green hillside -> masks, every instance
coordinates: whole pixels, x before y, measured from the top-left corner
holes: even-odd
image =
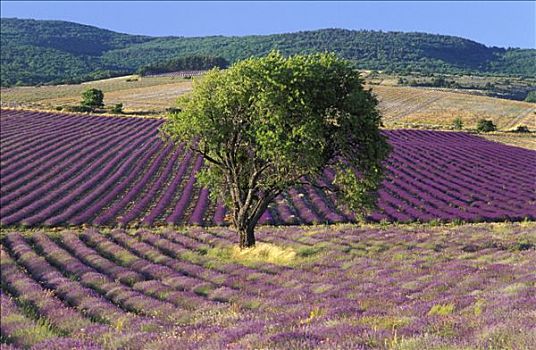
[[[1,86],[51,83],[76,82],[134,72],[141,67],[188,55],[207,55],[221,57],[231,62],[254,55],[262,55],[275,48],[286,54],[320,51],[335,51],[345,58],[355,61],[359,68],[405,72],[416,71],[421,72],[491,74],[536,76],[536,50],[491,48],[473,41],[457,37],[422,33],[363,31],[331,29],[272,35],[235,37],[214,36],[193,38],[177,37],[151,37],[123,34],[90,26],[61,21],[53,21],[1,18]]]

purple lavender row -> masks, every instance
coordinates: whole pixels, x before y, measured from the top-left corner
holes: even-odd
[[[114,189],[121,188],[116,184],[120,183],[120,179],[128,174],[134,173],[132,166],[139,163],[139,157],[142,156],[146,157],[151,154],[151,148],[155,151],[158,145],[158,140],[152,140],[152,148],[150,143],[127,151],[125,154],[123,163],[108,176],[106,172],[101,181],[95,179],[91,187],[91,191],[78,202],[72,201],[67,201],[69,206],[59,214],[45,221],[45,225],[56,225],[65,222],[71,217],[79,213],[85,216],[89,216],[86,220],[94,216],[96,212],[102,208],[102,206],[94,206],[96,199],[106,192],[110,193]],[[89,181],[88,185],[92,184]]]
[[[54,143],[57,137],[58,129],[64,131],[63,137],[59,136],[63,141],[68,140],[80,131],[80,127],[75,124],[73,125],[57,125],[53,124],[53,129],[47,132],[43,131],[44,132],[37,137],[33,138],[29,135],[22,133],[17,134],[18,138],[15,142],[8,146],[2,146],[3,150],[1,160],[3,162],[9,161],[10,163],[14,163],[26,157],[35,155],[35,150],[38,149],[41,153],[45,149],[49,149],[50,145]],[[2,174],[3,176],[8,169],[4,169]],[[96,128],[92,125],[87,128]]]
[[[469,219],[461,212],[455,208],[450,208],[448,203],[440,201],[433,197],[427,195],[426,188],[421,188],[417,190],[411,188],[397,178],[392,181],[392,185],[386,182],[385,188],[390,190],[392,194],[396,196],[395,203],[397,207],[402,208],[412,217],[416,219],[427,220],[431,218],[438,218],[436,214],[440,213],[441,214],[439,218],[449,218],[456,214],[455,213],[459,214],[462,219]],[[415,196],[420,197],[425,200],[426,204],[427,205],[415,203],[419,206],[422,206],[426,212],[425,214],[421,216],[421,211],[414,208],[407,203],[412,203],[412,198],[415,198]],[[398,198],[402,198],[401,202]],[[408,182],[411,179],[407,179]]]
[[[133,220],[141,215],[154,198],[159,191],[161,190],[163,185],[170,176],[172,176],[172,170],[176,160],[182,152],[182,147],[178,147],[168,160],[166,166],[163,170],[161,174],[155,180],[152,185],[143,196],[142,198],[138,200],[134,206],[118,221],[123,224],[125,224]]]
[[[144,156],[140,159],[136,160],[136,164],[129,170],[127,176],[121,180],[114,186],[97,200],[97,198],[92,198],[88,208],[77,215],[68,220],[69,224],[78,225],[91,221],[91,218],[95,217],[99,211],[110,203],[113,203],[114,199],[118,197],[127,187],[132,184],[139,174],[143,174],[143,169],[158,152],[163,150],[161,142],[154,142],[153,146],[145,152]],[[92,192],[91,195],[92,197],[95,192]],[[89,200],[89,195],[85,200]]]
[[[451,186],[457,183],[459,187],[467,188],[467,190],[458,191],[458,193],[463,193],[466,191],[471,191],[480,194],[481,196],[492,195],[494,198],[493,192],[487,191],[484,190],[481,183],[478,183],[475,178],[473,187],[467,187],[471,184],[471,180],[467,180],[470,178],[463,178],[467,176],[463,172],[453,177],[448,178],[446,182],[445,182],[447,186]],[[435,174],[441,178],[443,177],[445,172],[441,173],[439,167]],[[418,157],[412,157],[415,161],[419,161]],[[434,178],[434,182],[439,182],[438,178]],[[426,165],[428,163],[425,159],[424,164]],[[489,185],[493,188],[495,186]],[[430,171],[430,167],[427,169]],[[496,198],[501,198],[500,196]]]
[[[422,186],[418,186],[418,195],[415,196],[425,201],[426,205],[426,209],[434,211],[438,210],[445,212],[446,217],[458,218],[464,220],[470,221],[474,218],[471,207],[467,207],[463,202],[461,203],[455,199],[445,196],[443,192],[438,191],[431,187]],[[398,179],[393,182],[397,185],[393,188],[393,192],[402,198],[403,194],[407,194],[411,190],[404,184],[409,183],[410,179],[406,179],[402,178],[408,182],[399,181]]]
[[[152,225],[157,218],[163,213],[170,204],[175,194],[177,193],[179,184],[182,182],[185,173],[191,161],[193,155],[192,151],[188,150],[182,160],[175,176],[173,180],[164,193],[160,198],[154,207],[149,213],[142,221],[144,225]]]
[[[492,142],[479,137],[462,133],[432,132],[427,132],[415,130],[392,130],[385,133],[389,138],[391,143],[398,148],[398,146],[405,146],[406,144],[425,145],[430,149],[439,147],[445,150],[449,150],[453,147],[465,147],[472,151],[476,150],[480,153],[485,153],[492,158],[500,158],[501,163],[509,164],[515,167],[526,166],[527,164],[524,159],[535,156],[533,152],[529,150],[504,145]],[[407,140],[400,140],[399,135],[404,132],[407,136]],[[486,160],[479,156],[478,161],[482,161],[486,162]],[[472,152],[462,154],[462,156],[469,156]],[[505,153],[505,157],[500,156]],[[489,166],[493,166],[492,162]]]
[[[203,252],[211,247],[217,246],[219,244],[228,244],[229,240],[222,241],[219,237],[211,233],[207,233],[204,229],[200,228],[197,229],[193,227],[187,230],[184,230],[179,233],[172,231],[166,231],[162,233],[171,240],[174,240],[180,237],[177,241],[178,243],[190,245],[192,249],[197,250]]]
[[[285,194],[283,194],[275,198],[276,208],[277,212],[278,211],[279,216],[282,221],[282,223],[286,225],[290,225],[298,223],[298,219],[294,213],[292,211]]]
[[[0,290],[0,306],[1,310],[0,319],[0,333],[2,338],[7,340],[16,346],[27,348],[43,340],[57,337],[46,323],[38,323],[27,317],[20,311],[14,301]]]
[[[75,137],[81,138],[81,134],[86,138],[95,137],[94,133],[105,132],[107,133],[120,131],[125,128],[129,129],[137,125],[131,123],[123,125],[119,125],[111,127],[105,127],[97,122],[88,123],[87,125],[79,122],[71,128],[64,128],[60,121],[54,131],[40,144],[22,145],[21,149],[15,149],[14,151],[17,156],[15,159],[10,159],[10,163],[15,164],[19,158],[22,163],[29,163],[29,160],[34,159],[38,160],[41,159],[40,154],[50,149],[54,149],[54,144],[67,142]],[[22,152],[24,148],[27,149],[27,153]],[[36,148],[39,150],[36,155]]]
[[[37,130],[32,130],[29,135],[22,132],[18,135],[18,143],[11,144],[11,147],[5,147],[2,157],[2,161],[6,161],[9,160],[12,164],[20,160],[24,160],[28,157],[38,159],[38,157],[35,157],[36,153],[42,153],[44,149],[48,149],[59,139],[62,143],[76,135],[79,137],[80,133],[99,129],[97,124],[82,125],[65,120],[58,123],[54,122],[50,124],[52,128],[49,132],[38,133]],[[31,137],[35,134],[37,137],[33,138]],[[35,152],[36,148],[40,152]]]
[[[488,169],[494,169],[498,167],[501,167],[508,172],[508,174],[518,181],[525,181],[524,177],[519,175],[518,173],[528,173],[533,172],[534,167],[526,160],[532,158],[529,154],[521,158],[519,154],[523,154],[521,149],[517,154],[503,154],[502,150],[507,147],[502,145],[489,150],[487,147],[480,147],[478,150],[478,154],[475,154],[470,147],[462,149],[457,148],[447,149],[444,150],[445,154],[452,159],[456,159],[458,158],[467,160],[468,163],[477,163],[478,165]],[[512,171],[509,169],[516,169],[516,171]],[[465,164],[460,164],[461,166]]]
[[[77,116],[75,117],[58,114],[50,120],[51,126],[56,132],[64,126],[76,125],[80,129],[79,133],[88,128],[98,127],[100,129],[104,130],[112,128],[120,129],[129,126],[139,124],[139,120],[124,118],[116,118],[93,116]],[[23,124],[25,129],[18,133],[19,140],[22,133],[25,140],[31,139],[33,135],[37,137],[43,136],[41,128],[28,128],[28,124],[32,124],[32,120],[30,119]],[[158,127],[161,122],[157,120],[147,120],[143,123],[149,127]],[[54,135],[52,132],[50,136]]]
[[[196,238],[191,237],[186,233],[176,233],[172,231],[165,231],[161,233],[163,237],[172,241],[180,244],[189,250],[196,251],[204,251],[210,247],[204,242],[203,243],[203,238],[212,237],[211,235],[201,232],[197,232],[192,235],[198,235],[201,237],[194,237]]]
[[[0,109],[0,124],[2,128],[0,132],[3,135],[6,131],[11,129],[6,129],[3,127],[8,127],[12,128],[19,127],[23,124],[21,120],[21,116],[29,113],[28,111],[12,110],[4,109]],[[34,118],[36,124],[40,124],[48,121],[47,120],[44,113],[38,113]]]
[[[132,288],[137,291],[170,303],[182,309],[188,309],[193,310],[193,305],[200,306],[204,302],[197,295],[185,291],[187,286],[194,286],[199,285],[199,281],[190,281],[183,276],[174,275],[160,266],[152,264],[144,264],[140,262],[133,262],[126,265],[132,266],[133,270],[127,270],[122,266],[114,265],[116,269],[120,269],[134,273],[140,276],[145,276],[143,280],[140,280],[132,284]],[[84,245],[80,240],[71,242],[71,248],[78,254],[82,251],[88,251],[88,262],[95,264],[94,260],[89,261],[91,256],[98,256],[99,266],[106,264],[113,264],[108,260],[100,256],[93,250]],[[122,250],[110,242],[111,246],[105,248],[98,248],[100,252],[106,255],[118,256]]]
[[[131,286],[136,283],[146,279],[140,274],[118,265],[101,256],[92,249],[88,248],[78,237],[76,234],[68,233],[61,236],[59,240],[60,245],[72,255],[76,257],[85,264],[102,273],[107,274],[115,280],[127,285]]]
[[[457,167],[461,173],[460,175],[468,175],[468,177],[472,179],[473,183],[481,186],[484,184],[488,184],[492,186],[497,186],[497,182],[499,182],[495,175],[497,168],[501,165],[496,163],[496,157],[495,157],[495,162],[487,163],[490,164],[486,166],[486,161],[481,160],[486,156],[476,156],[471,154],[475,151],[469,149],[465,152],[457,152],[451,149],[445,148],[440,155],[434,152],[439,157],[448,157],[452,154],[453,159],[456,163]],[[511,179],[516,179],[522,182],[526,181],[526,176],[518,177],[519,167],[516,167],[516,171],[509,171],[507,167],[502,168],[507,170],[509,178],[506,178],[506,184],[510,183]],[[473,163],[479,167],[478,177],[472,176],[474,169]],[[488,176],[484,170],[489,169],[493,176]],[[478,149],[478,153],[482,154],[481,149]]]
[[[187,248],[171,241],[157,237],[150,233],[144,232],[140,232],[139,235],[141,242],[158,250],[172,258],[178,259],[174,261],[172,266],[167,265],[175,270],[188,276],[204,280],[216,284],[218,281],[225,280],[226,276],[220,273],[213,271],[208,271],[203,267],[188,261],[183,261],[182,255],[190,251]]]
[[[39,256],[29,247],[20,234],[16,233],[12,233],[5,238],[5,242],[13,252],[19,263],[27,269],[32,276],[46,287],[54,291],[59,297],[89,316],[93,319],[103,323],[115,326],[119,324],[129,325],[135,330],[143,329],[138,327],[157,329],[163,325],[160,321],[139,316],[124,311],[120,308],[104,298],[92,289],[83,286],[79,283],[75,282],[64,276],[49,264],[43,257]]]
[[[18,212],[19,213],[23,212],[23,218],[22,222],[26,225],[33,225],[42,222],[53,215],[59,210],[71,205],[76,198],[96,185],[100,179],[106,176],[115,169],[116,165],[122,161],[127,155],[150,138],[150,135],[136,140],[136,142],[128,145],[126,149],[116,153],[111,149],[98,163],[94,164],[55,191],[51,191],[43,200],[34,202],[33,204]],[[64,197],[52,205],[43,206],[53,200],[54,200],[71,190],[68,196]],[[98,171],[97,175],[89,176],[96,171]],[[90,176],[91,180],[87,181]],[[104,167],[100,168],[102,164]]]
[[[470,178],[473,183],[478,185],[483,188],[491,185],[491,188],[504,185],[509,185],[512,181],[516,182],[519,181],[524,182],[527,178],[520,178],[513,172],[509,172],[508,176],[502,179],[497,176],[498,172],[497,171],[500,166],[499,164],[488,166],[478,159],[474,159],[470,156],[462,156],[468,152],[453,155],[456,157],[464,157],[458,159],[463,159],[464,161],[459,163],[458,167],[461,171],[463,175],[467,175],[467,178]],[[479,169],[478,176],[473,175],[474,169],[473,164],[478,164]],[[448,156],[451,150],[444,150],[444,156]],[[487,171],[492,174],[488,176]]]
[[[107,256],[113,257],[120,256],[129,256],[129,259],[122,259],[121,263],[146,277],[149,281],[138,283],[134,286],[142,286],[144,292],[159,295],[165,295],[167,300],[177,306],[191,309],[193,305],[201,305],[206,302],[195,292],[199,290],[212,290],[217,288],[209,284],[180,274],[165,265],[155,264],[149,261],[134,255],[124,248],[102,237],[102,235],[92,231],[86,231],[83,236],[87,243],[95,248],[100,252]],[[126,239],[116,232],[112,234],[115,240]]]
[[[115,203],[106,211],[97,216],[93,221],[94,224],[99,225],[103,225],[111,222],[123,208],[124,208],[138,196],[149,181],[154,178],[157,172],[162,166],[164,160],[168,155],[172,146],[168,145],[151,164],[149,168],[145,173],[142,178],[138,178],[137,182],[133,185],[123,197],[122,199]]]
[[[189,220],[189,224],[194,225],[201,225],[201,226],[205,223],[204,220],[205,213],[209,205],[209,190],[203,187],[200,191],[196,205]]]
[[[169,267],[174,270],[191,278],[199,279],[208,283],[201,283],[199,286],[206,288],[210,291],[207,296],[209,300],[224,301],[237,300],[238,296],[236,289],[240,289],[243,284],[243,276],[247,275],[247,271],[255,271],[246,267],[236,264],[227,264],[218,268],[218,263],[213,266],[219,271],[211,271],[203,267],[203,264],[209,264],[212,260],[206,258],[199,255],[197,260],[193,263],[182,258],[182,254],[190,252],[187,248],[168,239],[161,238],[151,233],[142,231],[138,233],[141,242],[136,241],[132,238],[123,233],[118,232],[114,232],[114,235],[120,235],[120,239],[113,237],[124,246],[128,246],[130,250],[141,256]],[[251,297],[256,293],[245,293],[240,291],[240,300]],[[258,284],[255,282],[249,281],[253,288]],[[236,275],[233,276],[227,276],[228,271]],[[263,283],[266,283],[267,278],[262,278]],[[219,289],[216,285],[222,285]]]
[[[128,269],[121,265],[117,265],[97,253],[98,252],[106,256],[117,257],[123,254],[122,256],[130,256],[129,253],[109,241],[104,241],[105,248],[100,244],[96,245],[97,251],[88,247],[77,238],[70,237],[68,245],[70,251],[78,256],[82,256],[83,261],[100,270],[104,273],[113,277],[116,273],[120,273],[120,278],[131,285],[134,290],[162,301],[168,302],[183,310],[194,310],[204,304],[205,300],[202,299],[193,292],[187,291],[202,285],[200,281],[166,270],[165,266],[156,265],[142,260],[137,261],[123,260],[121,261],[132,269]],[[128,274],[137,276],[136,279],[128,278]],[[92,245],[97,242],[93,241],[89,243]],[[111,244],[106,245],[107,242]]]
[[[19,135],[28,136],[40,136],[35,130],[44,129],[48,131],[47,127],[54,128],[55,122],[49,118],[40,118],[45,114],[41,113],[35,113],[33,120],[37,120],[33,123],[28,123],[24,115],[14,116],[10,118],[6,118],[3,111],[1,111],[0,126],[1,124],[0,135],[2,138],[1,143],[2,147],[11,145],[20,141]],[[65,122],[68,123],[67,119]]]
[[[180,283],[180,288],[178,285],[173,287],[187,290],[192,289],[201,282],[208,281],[200,277],[203,271],[200,267],[183,263],[163,254],[146,242],[143,241],[144,238],[153,237],[148,233],[139,232],[137,236],[143,240],[139,241],[132,237],[118,230],[115,230],[110,234],[114,241],[137,256],[156,264],[165,266],[180,274],[174,278],[174,283]],[[177,255],[182,251],[186,251],[185,250],[177,251]]]
[[[383,212],[389,216],[392,221],[404,222],[408,222],[412,221],[412,216],[408,215],[402,201],[397,201],[397,199],[391,196],[388,192],[384,191],[380,191],[379,196],[379,203],[381,203],[381,207]]]
[[[83,164],[83,160],[92,159],[86,157],[96,150],[102,149],[102,146],[113,146],[114,143],[108,142],[111,140],[120,141],[121,139],[115,132],[111,131],[112,132],[93,135],[93,137],[98,137],[100,141],[96,142],[93,138],[85,142],[76,142],[68,143],[63,146],[58,148],[58,152],[65,152],[65,157],[61,162],[57,163],[52,172],[50,171],[50,167],[29,167],[29,171],[24,177],[22,173],[17,172],[18,174],[14,181],[7,183],[3,190],[7,192],[20,188],[24,183],[27,192],[39,184],[49,179],[53,176],[62,172],[66,168],[70,167],[74,168],[78,165]],[[53,162],[57,156],[55,153],[43,159],[44,162],[48,161]],[[73,164],[72,159],[77,159]]]
[[[185,213],[185,211],[191,199],[193,190],[196,181],[195,174],[201,169],[203,162],[203,158],[200,156],[198,156],[194,165],[192,172],[188,181],[181,194],[181,196],[174,209],[172,213],[166,218],[166,222],[174,224],[178,224],[182,219]]]
[[[425,182],[429,186],[430,190],[441,195],[443,197],[445,193],[456,193],[455,197],[450,200],[454,203],[457,203],[464,208],[466,204],[472,200],[467,194],[468,191],[475,191],[475,188],[467,187],[467,185],[461,182],[459,183],[454,177],[449,179],[444,179],[445,174],[435,170],[428,168],[428,174],[423,171],[413,169],[412,177],[418,178],[420,182]],[[421,194],[421,196],[426,196],[425,194]],[[430,180],[427,179],[430,175]],[[416,156],[415,159],[418,161]]]
[[[26,152],[20,152],[17,150],[14,151],[16,156],[11,159],[3,160],[2,163],[7,165],[1,169],[2,183],[0,184],[5,185],[35,169],[45,164],[47,160],[52,159],[56,156],[65,153],[70,150],[64,146],[59,148],[58,145],[68,144],[81,139],[80,135],[76,133],[73,134],[65,134],[65,137],[61,138],[53,138],[48,146],[49,147],[41,147],[38,145],[33,148],[31,148]],[[85,140],[89,139],[91,137],[85,137]]]
[[[32,192],[25,196],[21,196],[18,200],[7,207],[2,206],[2,220],[14,222],[24,218],[18,213],[13,214],[18,218],[15,221],[7,216],[18,210],[20,211],[23,206],[25,211],[28,207],[32,207],[28,213],[32,213],[32,212],[37,204],[34,199],[41,197],[45,194],[49,194],[50,191],[61,184],[77,184],[72,180],[82,179],[85,175],[87,173],[91,171],[91,162],[88,168],[88,160],[97,158],[98,159],[104,158],[104,161],[110,157],[111,155],[110,151],[114,152],[120,149],[122,145],[128,142],[128,137],[136,132],[136,130],[134,130],[129,133],[118,138],[110,146],[115,146],[115,148],[105,149],[106,143],[99,143],[100,147],[88,155],[84,158],[80,158],[70,170],[61,174],[52,181],[48,181],[45,186],[42,187],[37,191]],[[33,188],[34,184],[30,183],[19,190],[23,193],[29,188]],[[61,169],[56,169],[53,173],[61,173]],[[80,171],[76,177],[72,177]],[[71,178],[71,182],[67,181]]]
[[[478,194],[483,196],[482,188],[476,183],[472,186],[468,179],[469,178],[463,178],[466,176],[462,173],[457,173],[456,176],[450,176],[443,171],[442,172],[440,167],[434,165],[430,166],[430,162],[426,160],[422,160],[418,157],[412,157],[416,163],[420,162],[426,166],[428,165],[427,171],[434,175],[433,181],[438,184],[442,184],[447,187],[452,188],[458,193],[458,196],[464,196],[464,192],[470,191]],[[469,197],[459,197],[464,201],[470,201]],[[423,177],[426,177],[425,173]],[[407,156],[405,159],[408,160]]]
[[[216,203],[216,207],[214,216],[213,220],[216,225],[224,225],[225,223],[226,208],[222,200],[221,201],[220,197]],[[264,217],[264,218],[266,222],[266,217]]]
[[[306,204],[304,199],[305,195],[303,192],[298,193],[296,189],[293,188],[288,191],[288,194],[294,204],[294,206],[297,210],[299,216],[304,223],[309,224],[315,223],[319,223],[323,221],[310,207]]]
[[[45,258],[62,271],[71,275],[79,279],[82,285],[93,289],[124,309],[148,317],[155,317],[162,320],[166,323],[173,323],[178,319],[183,316],[172,304],[144,295],[143,292],[137,291],[109,277],[107,274],[98,272],[94,269],[84,264],[57,245],[44,235],[35,235],[32,239],[36,246],[43,254]]]
[[[444,209],[449,210],[449,206],[452,204],[457,204],[463,207],[464,203],[450,198],[446,196],[442,193],[426,186],[423,186],[413,181],[413,178],[405,175],[403,171],[397,171],[397,177],[389,181],[384,182],[384,188],[388,190],[394,195],[406,201],[419,211],[412,214],[416,219],[425,220],[430,220],[430,214],[427,209],[433,209],[435,208],[439,210]],[[460,214],[462,219],[469,219],[457,209],[453,208],[456,212]],[[428,192],[437,192],[437,197],[429,196]],[[427,212],[422,214],[420,207]],[[418,200],[424,200],[424,203]],[[412,209],[410,205],[408,210]]]
[[[83,317],[73,309],[66,306],[48,291],[44,289],[19,269],[15,263],[3,249],[1,249],[2,275],[2,281],[17,294],[19,299],[26,303],[30,303],[37,311],[43,317],[55,328],[71,337],[75,337],[79,341],[65,342],[73,338],[61,338],[53,339],[52,343],[40,342],[37,348],[43,350],[71,348],[71,344],[75,348],[91,349],[100,347],[85,347],[89,341],[95,341],[108,348],[110,339],[113,339],[114,347],[121,348],[138,349],[143,344],[157,336],[156,330],[163,330],[152,320],[138,317],[134,320],[129,313],[129,318],[119,318],[112,328],[104,324],[94,323]],[[90,299],[79,291],[75,291],[84,301],[77,307],[81,313],[86,314],[92,318],[98,318],[92,310],[86,310],[92,303]],[[128,329],[123,329],[124,325]]]
[[[46,112],[42,112],[23,110],[12,110],[0,108],[0,123],[4,123],[6,125],[34,125],[28,123],[28,119],[35,121],[36,126],[37,125],[48,122],[53,118],[53,114]]]
[[[58,299],[42,288],[40,284],[28,277],[25,273],[20,270],[16,264],[3,249],[0,252],[1,256],[2,270],[1,268],[2,281],[13,294],[17,296],[20,301],[26,304],[30,305],[56,329],[63,333],[85,339],[91,339],[92,337],[99,336],[112,332],[111,328],[103,324],[95,323],[88,319],[82,316],[72,308],[66,306]]]
[[[421,204],[413,196],[409,195],[405,192],[397,193],[397,188],[390,182],[384,182],[382,187],[380,195],[381,207],[387,206],[391,204],[396,207],[402,207],[407,214],[411,217],[415,219],[422,219],[430,216],[426,209],[423,205],[421,209]],[[401,201],[398,200],[399,197]]]
[[[408,165],[403,168],[399,165],[404,163],[406,159],[395,153],[390,161],[392,169],[392,177],[401,176],[406,176],[407,179],[411,179],[411,184],[421,184],[450,197],[453,203],[459,206],[464,206],[470,198],[463,193],[459,191],[460,187],[454,187],[453,182],[444,181],[443,178],[444,174],[437,174],[433,171],[429,170],[428,171],[422,170],[416,166]]]
[[[485,143],[481,144],[477,152],[483,156],[475,158],[476,154],[470,153],[463,153],[466,150],[474,149],[474,144],[467,144],[460,148],[449,149],[454,155],[459,154],[462,152],[462,156],[472,158],[483,163],[492,168],[498,163],[491,160],[496,159],[500,164],[504,164],[507,168],[517,168],[521,169],[525,168],[530,169],[535,167],[531,163],[526,161],[527,159],[534,159],[535,155],[529,150],[521,148],[516,148],[512,146],[497,143],[489,141]]]

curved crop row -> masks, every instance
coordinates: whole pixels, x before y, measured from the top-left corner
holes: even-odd
[[[183,147],[164,143],[157,134],[162,120],[61,115],[63,114],[1,110],[1,138],[7,152],[2,152],[1,200],[0,221],[3,225],[123,225],[187,224],[200,225],[226,225],[228,212],[220,200],[211,201],[208,190],[196,186],[196,174],[203,166],[202,158]],[[464,133],[410,130],[384,131],[394,149],[387,163],[387,176],[379,193],[378,210],[368,217],[373,221],[402,221],[458,220],[469,221],[518,220],[536,218],[536,185],[533,180],[536,173],[536,152],[492,142]],[[354,220],[354,215],[344,208],[338,207],[334,197],[325,194],[315,187],[300,186],[278,196],[260,219],[261,224],[302,224],[346,222]],[[325,185],[333,180],[333,172],[327,168],[320,185]]]
[[[232,258],[231,252],[239,239],[234,231],[226,228],[190,228],[182,232],[162,230],[157,233],[117,229],[104,233],[91,229],[78,233],[53,234],[12,232],[3,235],[0,248],[1,278],[1,348],[64,349],[223,349],[227,348],[292,349],[345,349],[379,348],[400,342],[419,348],[439,347],[484,349],[497,348],[533,349],[534,267],[536,256],[530,233],[534,231],[534,223],[502,225],[501,235],[494,234],[497,225],[470,225],[421,229],[376,226],[360,228],[355,226],[260,228],[257,233],[259,244],[293,250],[293,255],[270,262],[271,253],[249,262]]]

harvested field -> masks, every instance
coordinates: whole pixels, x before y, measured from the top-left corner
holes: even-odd
[[[511,130],[520,125],[528,126],[532,130],[536,130],[536,104],[532,103],[495,98],[475,95],[423,88],[380,86],[372,86],[373,91],[378,95],[380,102],[380,109],[383,113],[385,126],[395,127],[421,127],[450,128],[456,117],[461,117],[466,128],[475,128],[479,119],[490,119],[497,125],[498,129]]]
[[[454,119],[460,115],[466,128],[474,128],[478,120],[483,118],[493,120],[500,130],[511,130],[520,125],[527,125],[532,131],[536,130],[536,104],[468,94],[461,92],[450,92],[439,89],[389,86],[383,85],[369,85],[378,96],[386,127],[395,128],[427,128],[450,129]],[[80,101],[80,95],[85,88],[93,87],[104,90],[106,106],[122,102],[126,112],[160,116],[165,113],[165,109],[175,105],[177,97],[192,90],[191,80],[184,80],[177,77],[139,77],[131,76],[73,85],[33,87],[19,87],[2,90],[2,107],[24,107],[53,109],[57,106],[74,105]]]
[[[161,114],[166,108],[174,105],[177,97],[181,94],[191,89],[191,81],[175,77],[147,77],[127,76],[73,85],[66,85],[31,87],[2,88],[2,107],[24,107],[53,109],[57,106],[70,105],[77,105],[80,101],[82,92],[88,88],[96,88],[102,90],[105,95],[104,104],[109,105],[123,103],[126,110],[130,112],[140,112],[153,111],[153,114]]]

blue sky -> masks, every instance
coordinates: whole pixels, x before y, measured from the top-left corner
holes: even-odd
[[[87,24],[125,33],[159,36],[173,35],[179,36],[232,35],[267,34],[326,28],[364,29],[390,31],[416,31],[460,36],[480,42],[490,46],[536,48],[536,2],[397,2],[329,2],[325,1],[309,2],[304,1],[288,2],[251,2],[247,1],[227,2],[87,2],[21,2],[1,1],[2,17],[11,17],[45,19],[58,19]]]

